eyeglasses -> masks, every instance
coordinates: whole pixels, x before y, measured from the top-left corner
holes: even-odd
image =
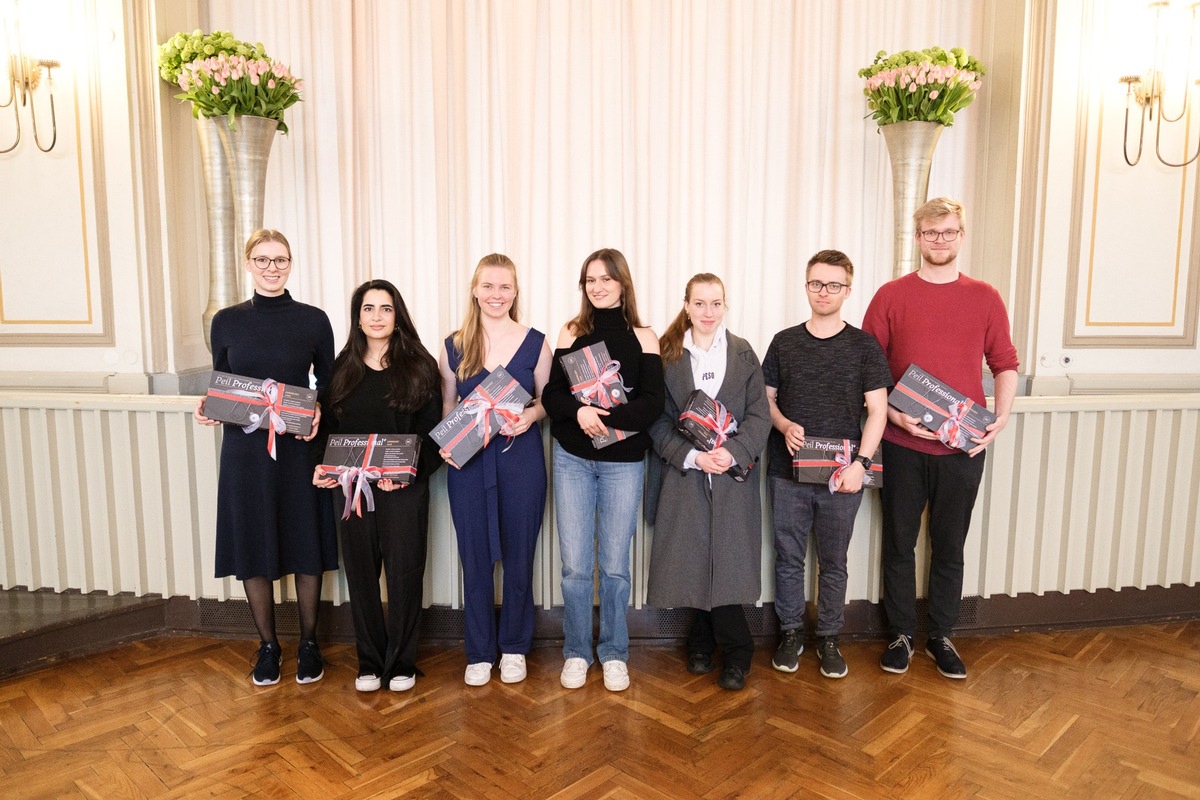
[[[814,294],[819,293],[824,289],[830,294],[837,294],[841,292],[844,287],[848,285],[838,282],[823,282],[816,280],[811,280],[806,282],[807,289]]]
[[[278,271],[284,271],[290,268],[291,259],[288,257],[283,257],[271,258],[263,256],[259,256],[251,259],[252,262],[258,270],[265,270],[273,264]]]
[[[940,239],[946,242],[954,242],[962,231],[958,229],[941,231],[929,230],[917,231],[925,241],[931,243],[936,242]]]

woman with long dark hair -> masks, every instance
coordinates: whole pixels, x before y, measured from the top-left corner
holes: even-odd
[[[772,425],[760,363],[749,343],[725,329],[726,303],[723,282],[715,275],[703,272],[688,280],[682,309],[661,338],[667,396],[663,413],[650,430],[656,451],[666,464],[657,509],[646,602],[664,608],[689,607],[697,610],[688,637],[688,670],[696,675],[713,671],[713,651],[720,649],[723,661],[718,685],[731,690],[743,689],[755,646],[742,606],[757,601],[761,593],[761,512],[758,462]],[[676,427],[691,393],[699,388],[722,404],[737,423],[736,433],[710,452],[699,451]],[[736,481],[729,472],[736,465],[750,470],[744,481]]]
[[[321,426],[321,406],[318,402],[310,435],[303,437],[275,437],[275,454],[268,451],[268,431],[263,427],[246,434],[233,424],[226,427],[221,447],[217,506],[216,577],[234,576],[242,581],[260,643],[251,679],[258,686],[278,683],[282,653],[276,634],[273,581],[294,574],[300,625],[296,680],[303,684],[321,680],[324,663],[315,638],[323,572],[337,569],[337,550],[331,511],[310,483],[312,464],[309,443]],[[211,323],[211,346],[214,370],[308,388],[312,371],[320,401],[324,401],[333,366],[333,334],[328,318],[322,310],[295,301],[284,287],[295,270],[289,243],[279,231],[261,229],[252,234],[244,249],[244,268],[251,276],[255,291],[249,301],[218,311]],[[205,398],[199,398],[193,417],[206,426],[222,424],[204,415]]]
[[[358,670],[355,686],[361,692],[378,690],[385,682],[392,691],[404,691],[414,687],[427,546],[429,478],[441,463],[436,445],[427,435],[440,419],[441,403],[436,361],[422,344],[399,290],[387,280],[371,280],[356,288],[350,303],[351,325],[347,341],[334,363],[325,430],[329,433],[366,434],[419,434],[422,438],[415,479],[410,485],[399,485],[386,478],[377,482],[373,510],[360,509],[338,523],[355,632]],[[312,482],[322,488],[336,488],[338,483],[318,468]],[[387,610],[385,614],[379,588],[381,570],[386,572]]]
[[[630,553],[643,487],[645,454],[652,444],[647,430],[662,414],[664,398],[663,372],[657,335],[640,321],[627,259],[617,250],[606,248],[587,256],[581,269],[579,283],[582,296],[579,313],[562,328],[544,397],[545,406],[552,421],[555,506],[562,564],[562,589],[564,601],[564,666],[559,680],[565,688],[582,688],[593,659],[592,630],[595,564],[598,556],[600,571],[600,632],[596,653],[602,665],[605,687],[614,692],[629,687],[627,608],[631,592]],[[572,386],[561,363],[561,357],[598,342],[605,345],[627,393],[627,402],[607,409],[582,402],[572,394]],[[628,437],[598,450],[592,437],[603,436],[610,428],[625,431]]]

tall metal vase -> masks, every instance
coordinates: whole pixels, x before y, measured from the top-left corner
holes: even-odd
[[[915,241],[912,218],[917,209],[927,200],[929,176],[934,150],[944,127],[941,123],[912,121],[888,124],[879,128],[885,139],[891,163],[894,215],[894,258],[893,277],[900,277],[919,268],[919,252]]]
[[[238,115],[234,122],[236,128],[231,129],[228,124],[229,118],[224,116],[214,118],[229,169],[232,192],[236,262],[240,270],[243,259],[243,248],[250,235],[262,226],[263,222],[268,158],[278,127],[276,120],[256,116]],[[248,296],[250,291],[249,277],[242,271],[240,297]]]
[[[211,321],[217,311],[240,300],[240,261],[235,242],[233,197],[228,164],[218,133],[219,125],[214,119],[201,116],[195,120],[200,148],[208,222],[209,260],[209,282],[208,303],[202,315],[205,342],[211,352]]]

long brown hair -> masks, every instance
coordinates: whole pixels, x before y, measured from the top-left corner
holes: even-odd
[[[387,400],[390,407],[403,412],[416,412],[435,395],[440,394],[440,379],[436,360],[423,345],[399,290],[387,280],[371,280],[358,287],[352,295],[350,329],[346,343],[335,360],[330,390],[330,406],[335,416],[339,416],[341,405],[363,379],[366,373],[365,358],[367,350],[367,339],[359,324],[361,308],[367,291],[381,290],[390,295],[395,314],[395,328],[390,338],[382,363],[388,377],[389,388]]]
[[[482,271],[489,267],[503,267],[511,273],[515,295],[508,315],[514,322],[519,322],[519,288],[515,263],[507,256],[496,252],[483,257],[476,266],[469,288],[465,315],[462,325],[453,335],[453,344],[462,356],[456,372],[457,380],[464,381],[483,370],[484,361],[484,338],[482,330],[482,317],[477,299],[474,295]]]
[[[683,354],[683,344],[685,332],[691,327],[691,321],[687,313],[687,305],[691,299],[693,287],[698,284],[714,284],[720,286],[724,296],[725,289],[723,283],[719,277],[710,273],[699,273],[690,278],[686,286],[684,300],[684,306],[673,320],[659,340],[663,363],[673,363],[679,360]]]
[[[620,251],[610,248],[603,248],[592,253],[584,260],[580,273],[579,285],[582,295],[579,314],[567,323],[568,330],[577,337],[590,333],[594,327],[594,308],[586,292],[587,269],[592,262],[597,260],[604,264],[608,276],[621,284],[620,306],[624,317],[631,330],[643,326],[637,311],[634,287],[627,261]]]

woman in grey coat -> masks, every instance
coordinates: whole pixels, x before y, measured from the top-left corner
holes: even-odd
[[[647,601],[655,607],[690,607],[698,610],[688,638],[688,670],[696,675],[713,671],[713,651],[721,649],[723,666],[717,684],[728,689],[742,689],[755,646],[741,605],[758,601],[761,591],[761,516],[758,462],[772,425],[759,361],[748,342],[724,330],[725,301],[723,284],[716,275],[702,273],[689,279],[682,310],[660,340],[667,393],[664,413],[650,430],[656,452],[665,463],[655,522]],[[710,452],[700,451],[675,428],[692,392],[698,389],[719,401],[737,422],[736,432]]]

